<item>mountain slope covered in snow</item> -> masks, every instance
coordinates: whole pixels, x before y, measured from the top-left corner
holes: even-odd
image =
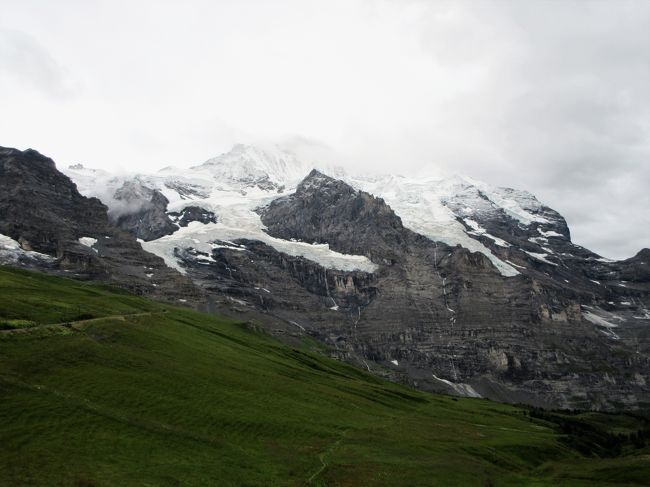
[[[116,176],[100,171],[86,169],[77,165],[62,170],[78,184],[83,195],[100,197],[116,215],[128,212],[114,196],[126,180],[134,179],[149,187],[157,190],[169,200],[168,211],[177,213],[189,206],[197,206],[220,216],[214,229],[204,227],[183,231],[150,245],[148,249],[166,258],[168,263],[178,267],[170,256],[170,248],[179,239],[178,245],[188,247],[187,236],[196,234],[203,251],[205,240],[259,239],[282,251],[311,258],[327,267],[346,269],[372,270],[372,265],[360,259],[346,259],[319,248],[308,251],[309,247],[295,242],[279,242],[266,237],[254,210],[281,196],[290,195],[312,168],[291,153],[277,149],[268,151],[252,146],[236,145],[231,151],[188,169],[168,167],[155,174]],[[372,177],[348,174],[340,168],[320,165],[319,169],[329,175],[345,181],[356,188],[383,198],[410,229],[429,238],[452,246],[459,245],[473,252],[484,253],[504,277],[518,275],[516,267],[500,258],[477,237],[485,237],[507,248],[508,242],[489,234],[471,219],[475,213],[488,210],[501,211],[523,226],[538,224],[547,225],[554,221],[541,216],[543,205],[528,193],[490,186],[457,176],[447,179],[414,179],[390,175]]]

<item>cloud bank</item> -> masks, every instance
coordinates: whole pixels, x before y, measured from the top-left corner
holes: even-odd
[[[568,218],[574,241],[608,257],[625,258],[650,243],[650,1],[634,1],[379,1],[188,1],[26,1],[0,1],[0,93],[2,145],[36,148],[63,164],[78,163],[106,169],[153,170],[170,164],[190,166],[226,150],[235,142],[281,141],[357,170],[411,173],[459,172],[495,184],[528,189]]]

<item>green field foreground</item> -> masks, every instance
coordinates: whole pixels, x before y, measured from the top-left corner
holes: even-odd
[[[551,417],[532,417],[529,410],[482,400],[429,395],[382,380],[314,352],[289,348],[244,324],[136,297],[114,289],[0,266],[0,486],[252,486],[299,485],[383,486],[648,485],[650,481],[650,449],[625,443],[615,457],[604,459],[595,432],[610,431],[623,436],[643,426],[641,419],[626,415],[581,414],[571,417],[587,426],[587,451],[565,436]]]

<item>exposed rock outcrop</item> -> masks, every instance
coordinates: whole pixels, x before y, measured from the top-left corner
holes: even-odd
[[[169,201],[160,191],[149,188],[137,180],[127,181],[115,192],[114,197],[118,204],[109,212],[109,216],[115,225],[127,231],[136,237],[146,241],[153,240],[172,233],[178,228],[171,220],[166,212]]]
[[[400,219],[381,198],[377,198],[365,192],[355,190],[343,181],[337,180],[314,170],[298,185],[295,194],[274,200],[268,207],[259,210],[263,221],[271,235],[285,239],[293,238],[307,242],[328,243],[333,249],[346,254],[365,255],[375,262],[390,264],[407,244],[406,239],[418,239],[418,235],[404,228]]]
[[[201,207],[189,205],[177,212],[170,212],[169,217],[176,223],[182,227],[187,227],[189,223],[196,221],[197,222],[205,224],[217,222],[217,218],[214,213]]]

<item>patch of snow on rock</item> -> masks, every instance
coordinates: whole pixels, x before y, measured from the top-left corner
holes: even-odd
[[[624,321],[623,318],[613,313],[601,309],[583,305],[583,308],[587,311],[583,311],[582,316],[588,321],[599,327],[600,331],[611,338],[615,339],[619,339],[618,335],[612,330],[620,326],[613,321]]]
[[[6,264],[13,265],[25,260],[48,261],[52,261],[56,259],[54,257],[34,251],[27,251],[22,249],[20,243],[8,236],[0,234],[0,264]]]
[[[547,257],[549,257],[549,255],[544,253],[538,253],[526,251],[524,251],[524,252],[532,257],[537,260],[551,265],[557,266],[558,264],[548,260]]]
[[[509,243],[501,239],[490,234],[476,222],[468,218],[462,219],[472,230],[468,233],[473,235],[480,236],[484,236],[494,241],[495,244],[506,248],[511,246]]]
[[[537,229],[540,234],[544,237],[563,237],[565,236],[557,232],[551,230],[547,231],[542,230],[539,226]]]
[[[432,377],[436,380],[441,382],[447,385],[457,394],[461,396],[468,397],[480,398],[482,397],[471,385],[463,383],[455,383],[448,380],[437,377],[434,373]]]
[[[20,244],[18,242],[11,238],[2,234],[0,234],[0,249],[5,250],[21,250]]]
[[[78,240],[80,244],[90,248],[98,254],[98,250],[93,247],[97,242],[97,238],[87,237],[82,237],[78,239]]]

